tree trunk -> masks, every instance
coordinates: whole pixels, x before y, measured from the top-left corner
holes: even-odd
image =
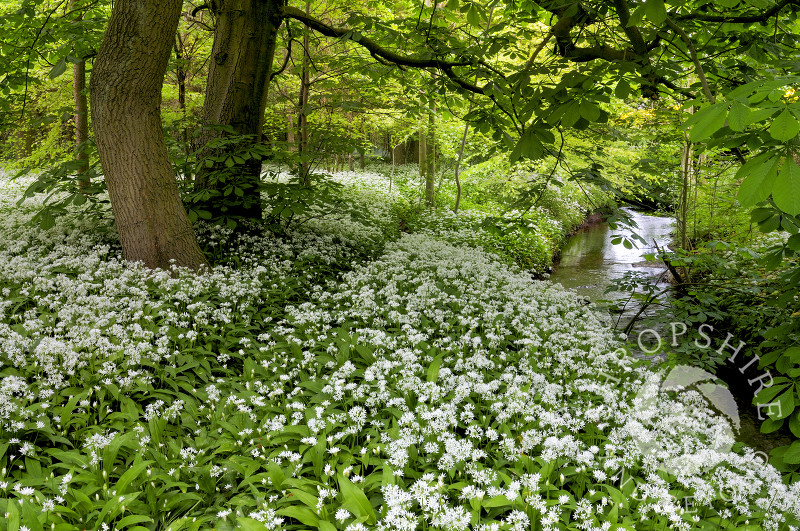
[[[88,113],[88,105],[86,91],[86,64],[85,59],[73,65],[73,91],[75,110],[74,120],[75,122],[75,145],[76,153],[75,158],[78,163],[77,178],[78,185],[80,189],[88,187],[90,183],[88,175],[89,163],[89,155],[87,151],[88,147],[87,143],[89,138]]]
[[[74,114],[74,131],[75,159],[78,164],[76,175],[79,189],[84,189],[90,185],[88,174],[89,166],[88,141],[89,137],[88,124],[88,106],[86,90],[86,60],[82,58],[78,63],[73,64],[73,88]],[[75,6],[75,0],[70,0],[69,9],[73,10]],[[82,14],[73,21],[78,23],[82,18]]]
[[[424,162],[426,167],[425,176],[425,197],[427,205],[433,207],[435,203],[435,119],[434,110],[428,112],[428,123],[427,132],[425,140],[426,146],[426,156]]]
[[[687,134],[683,144],[681,166],[681,185],[679,201],[679,206],[677,219],[678,223],[679,241],[681,249],[688,250],[688,237],[687,233],[688,223],[688,210],[689,188],[693,171],[693,162],[692,145]]]
[[[236,135],[249,135],[247,142],[261,142],[267,92],[284,0],[219,0],[213,3],[217,18],[204,107],[204,125],[230,125]],[[210,182],[210,171],[202,172],[197,185],[220,191],[230,184],[245,191],[242,197],[232,194],[225,197],[225,205],[221,204],[222,195],[213,199],[216,204],[209,204],[212,214],[256,219],[261,217],[262,211],[259,192],[261,168],[261,161],[251,158],[231,169],[226,168],[223,162],[216,163],[210,170],[220,172],[228,176],[224,182]],[[207,129],[203,139],[205,143],[219,136],[219,131]],[[225,154],[217,150],[207,150],[208,156]]]
[[[176,58],[176,81],[178,89],[178,106],[181,111],[184,119],[186,115],[186,83],[187,75],[184,62],[185,60],[185,49],[184,38],[180,33],[176,33],[174,47]]]
[[[191,151],[189,140],[188,126],[186,122],[187,113],[186,102],[186,83],[187,79],[186,62],[187,61],[185,40],[187,37],[178,32],[175,37],[174,47],[176,58],[176,81],[178,89],[178,106],[181,112],[183,120],[181,131],[181,141],[183,145],[184,153],[188,159]],[[184,175],[185,180],[192,177],[189,175]]]
[[[294,151],[296,143],[295,142],[295,129],[293,116],[289,113],[287,116],[287,146],[289,151]]]
[[[426,174],[427,146],[426,141],[425,130],[421,128],[418,134],[418,156],[417,163],[418,161],[419,173],[423,178]]]
[[[469,127],[469,123],[465,122],[464,129],[455,166],[454,174],[455,176],[455,181],[457,188],[457,193],[453,212],[457,213],[459,209],[462,196],[462,187],[460,177],[460,168],[463,158]],[[470,108],[469,113],[472,109],[472,102]]]
[[[110,19],[95,61],[90,84],[96,142],[125,258],[131,261],[140,261],[150,268],[168,268],[172,264],[197,269],[208,264],[199,247],[179,194],[176,179],[169,161],[160,118],[161,91],[183,0],[116,0]]]
[[[299,95],[298,106],[298,135],[299,139],[298,148],[298,153],[300,162],[298,168],[298,175],[300,182],[306,185],[310,185],[310,157],[308,151],[309,138],[308,135],[308,103],[310,91],[310,56],[309,51],[310,41],[307,29],[303,37],[303,52],[301,66]],[[310,14],[310,0],[306,0],[306,13]]]

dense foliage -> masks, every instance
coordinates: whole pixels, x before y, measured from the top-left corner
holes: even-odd
[[[375,529],[713,529],[780,530],[800,528],[800,234],[800,101],[797,95],[798,0],[573,0],[406,2],[278,1],[0,0],[0,157],[16,177],[0,176],[0,513],[0,530]],[[630,325],[659,304],[655,325],[714,326],[716,341],[735,336],[746,344],[739,359],[769,376],[752,401],[766,411],[765,433],[781,432],[795,442],[772,451],[770,463],[731,437],[730,426],[701,396],[707,382],[683,393],[660,388],[664,375],[632,356],[604,312],[544,280],[565,239],[593,212],[618,225],[621,202],[668,213],[677,219],[673,245],[652,255],[669,266],[673,284],[661,291],[649,275],[616,280],[642,305]],[[730,353],[670,344],[664,370],[688,364],[726,376]],[[125,108],[133,131],[140,117],[150,117],[148,132],[109,143],[108,108]],[[124,221],[120,190],[137,199],[154,189],[172,193],[173,203],[143,203]],[[163,44],[164,65],[139,71],[155,53],[125,54],[125,43]],[[139,256],[151,269],[126,261],[132,242],[157,242],[158,252]],[[133,19],[163,22],[175,35],[148,34],[155,24],[129,24],[120,7]],[[628,247],[646,242],[634,233],[616,240]],[[130,86],[155,88],[139,101]],[[109,93],[87,109],[87,96]]]
[[[746,448],[722,452],[718,445],[723,423],[695,393],[656,394],[643,411],[635,399],[659,378],[622,349],[601,315],[572,295],[508,264],[508,254],[485,254],[462,227],[477,214],[467,213],[457,228],[450,216],[433,216],[419,232],[396,238],[397,216],[409,199],[388,191],[385,175],[343,174],[342,198],[368,216],[359,220],[347,212],[309,221],[278,236],[257,232],[232,238],[229,229],[212,225],[201,231],[202,242],[220,265],[204,274],[147,270],[121,262],[113,231],[87,231],[86,221],[67,216],[49,231],[24,224],[32,212],[14,205],[23,184],[4,181],[2,244],[2,340],[3,446],[4,529],[230,529],[528,529],[693,528],[710,525],[773,530],[798,524],[800,492]],[[664,448],[656,458],[640,443],[645,436]],[[684,463],[677,476],[662,469],[667,458]]]

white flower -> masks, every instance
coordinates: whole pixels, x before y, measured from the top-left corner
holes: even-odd
[[[343,508],[339,508],[341,509],[338,509],[335,515],[335,519],[340,522],[342,523],[346,520],[351,517],[351,513],[347,510]]]

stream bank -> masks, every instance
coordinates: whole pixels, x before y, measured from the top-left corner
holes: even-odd
[[[573,233],[562,250],[559,259],[555,262],[550,280],[576,292],[602,308],[611,309],[618,305],[624,309],[620,312],[610,314],[612,326],[621,332],[633,317],[647,317],[637,315],[640,307],[631,297],[630,292],[606,291],[607,286],[629,273],[651,281],[656,292],[669,286],[669,275],[663,265],[645,260],[642,255],[656,253],[656,246],[664,248],[671,244],[674,219],[669,217],[647,215],[628,208],[624,208],[636,224],[635,231],[647,241],[648,245],[630,249],[611,242],[617,236],[630,236],[633,231],[629,229],[612,230],[607,223],[593,215]],[[785,433],[765,434],[760,433],[761,421],[752,403],[752,388],[743,384],[742,375],[720,366],[717,377],[727,383],[736,403],[741,424],[736,439],[768,454],[774,448],[791,443],[793,439]],[[662,355],[651,356],[637,349],[641,330],[652,329],[668,340],[670,333],[671,319],[665,316],[658,323],[638,324],[629,335],[629,343],[636,357],[649,360],[657,364],[667,359]]]

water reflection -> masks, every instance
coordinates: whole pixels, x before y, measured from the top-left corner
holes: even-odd
[[[612,240],[615,235],[623,234],[630,236],[631,230],[611,230],[607,223],[600,223],[584,228],[572,236],[562,251],[560,259],[550,279],[594,300],[627,298],[630,294],[622,293],[603,294],[611,279],[621,278],[626,272],[634,271],[651,276],[655,283],[663,271],[658,264],[645,262],[641,255],[655,252],[654,242],[662,248],[669,245],[674,224],[673,218],[645,215],[629,209],[625,209],[639,227],[633,230],[647,241],[648,245],[638,244],[639,248],[627,249],[621,244],[613,245]]]

